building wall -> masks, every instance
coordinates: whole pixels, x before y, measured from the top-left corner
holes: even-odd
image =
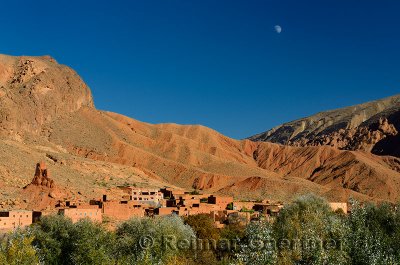
[[[122,203],[117,201],[111,201],[107,202],[103,202],[103,214],[108,217],[115,219],[122,220],[127,220],[133,217],[144,217],[145,215],[145,209],[143,206],[132,201],[127,201],[126,203]]]
[[[169,215],[173,213],[177,213],[178,212],[178,208],[176,207],[162,207],[164,208],[159,208],[155,210],[155,214],[158,215],[162,216],[167,215]]]
[[[208,203],[211,204],[215,204],[219,205],[223,208],[225,209],[227,206],[229,204],[233,202],[233,197],[228,197],[216,196],[210,195],[212,196],[208,197]]]
[[[233,202],[233,209],[239,211],[240,211],[240,210],[245,208],[249,210],[253,209],[253,208],[255,204],[254,202]]]
[[[0,230],[11,230],[18,227],[23,227],[31,225],[33,220],[32,213],[32,211],[20,210],[12,210],[14,211],[1,212],[0,221]]]
[[[161,192],[157,189],[149,189],[130,187],[119,187],[121,190],[128,194],[129,194],[131,200],[138,202],[150,202],[159,203],[163,198],[163,193]]]
[[[77,222],[82,219],[87,218],[95,222],[102,222],[102,212],[100,208],[96,207],[78,207],[76,208],[69,208],[59,209],[59,214],[61,214],[71,219],[73,223]]]

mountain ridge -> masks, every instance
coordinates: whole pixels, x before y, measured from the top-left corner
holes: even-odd
[[[33,66],[46,65],[47,76],[38,71],[23,72],[17,87],[10,83],[15,77],[19,78],[19,62],[25,62],[26,57],[18,57],[11,59],[0,56],[0,69],[15,69],[10,72],[0,70],[0,83],[14,100],[5,107],[15,106],[22,109],[23,116],[0,116],[0,124],[5,124],[0,135],[0,176],[3,181],[3,191],[0,198],[7,201],[14,200],[0,207],[33,208],[37,205],[43,205],[50,200],[35,195],[43,193],[38,191],[25,202],[23,187],[30,183],[36,163],[42,160],[47,162],[52,178],[68,199],[85,200],[108,194],[115,194],[115,186],[128,184],[143,187],[162,187],[166,186],[231,195],[241,199],[258,199],[265,198],[284,201],[289,201],[298,195],[312,192],[325,197],[331,201],[344,201],[352,197],[362,200],[381,201],[397,201],[400,197],[400,160],[392,156],[378,156],[362,150],[350,151],[328,146],[287,146],[274,143],[232,139],[204,126],[199,125],[153,124],[143,122],[112,112],[97,110],[94,105],[90,90],[74,72],[46,58],[28,57]],[[43,95],[41,89],[48,82],[53,83],[54,87]],[[25,97],[17,96],[21,89]],[[31,82],[39,77],[40,81]]]
[[[387,149],[393,141],[398,142],[398,132],[400,128],[400,123],[398,118],[400,114],[400,95],[396,95],[386,98],[352,106],[323,112],[279,125],[265,132],[247,138],[254,141],[268,141],[285,145],[300,146],[314,146],[327,145],[344,150],[362,150],[374,153],[380,155],[391,155],[399,157],[399,150],[394,150],[388,151]]]

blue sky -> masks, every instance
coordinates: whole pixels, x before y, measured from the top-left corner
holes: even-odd
[[[15,55],[51,55],[59,62],[70,66],[76,70],[91,88],[97,108],[121,113],[139,120],[152,123],[172,122],[183,124],[202,124],[234,138],[243,138],[268,129],[276,125],[321,111],[365,102],[399,93],[400,61],[400,1],[377,0],[271,1],[204,0],[200,1],[47,1],[6,1],[1,5],[2,13],[0,17],[0,53]],[[280,25],[283,31],[279,34],[274,31],[274,25]]]

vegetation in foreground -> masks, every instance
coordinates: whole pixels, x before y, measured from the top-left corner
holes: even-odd
[[[306,195],[299,198],[284,208],[274,222],[270,223],[264,220],[252,222],[246,226],[242,226],[240,220],[234,221],[221,230],[215,228],[207,215],[197,215],[183,219],[177,216],[132,219],[123,223],[114,231],[108,231],[102,225],[83,220],[74,224],[62,216],[47,216],[42,218],[41,222],[23,230],[18,230],[6,235],[1,239],[0,250],[0,264],[155,264],[298,264],[400,264],[400,208],[387,204],[375,205],[371,204],[361,205],[357,202],[352,202],[352,211],[348,216],[340,212],[333,212],[323,199],[312,195]]]

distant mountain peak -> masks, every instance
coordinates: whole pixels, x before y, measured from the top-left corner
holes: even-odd
[[[370,151],[376,154],[400,156],[400,149],[393,146],[392,143],[397,143],[399,138],[398,131],[400,131],[400,95],[396,95],[390,97],[344,108],[317,113],[317,114],[280,125],[268,131],[247,138],[253,141],[264,141],[277,143],[294,146],[314,146],[327,145],[344,150],[359,150]]]

